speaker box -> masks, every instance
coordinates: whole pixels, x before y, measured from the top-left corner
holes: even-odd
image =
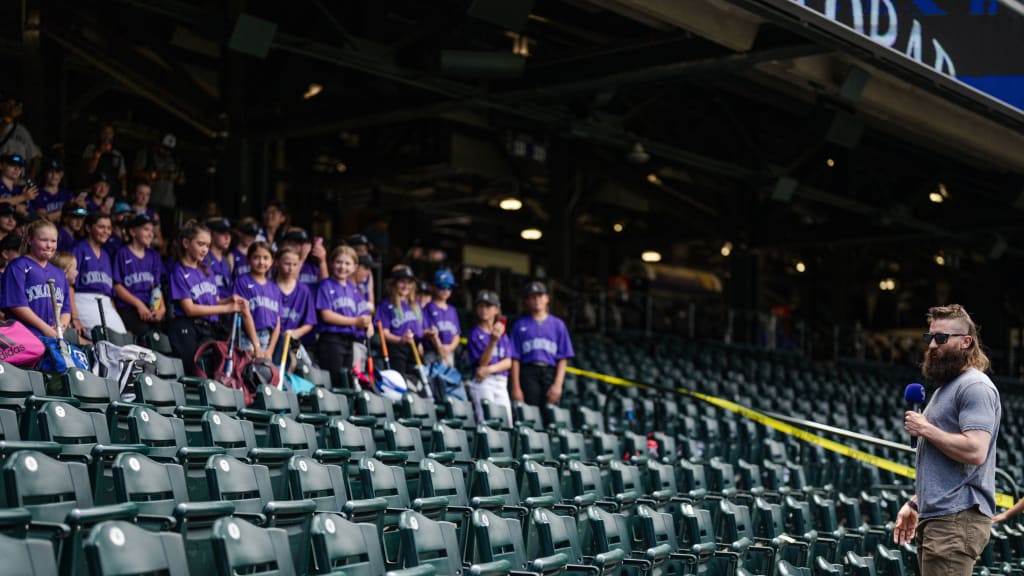
[[[230,49],[262,59],[266,58],[272,43],[277,27],[276,23],[242,13],[238,18],[227,45]]]

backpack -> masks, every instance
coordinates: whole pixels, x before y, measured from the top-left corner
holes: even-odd
[[[265,385],[268,385],[277,387],[280,381],[280,375],[277,367],[270,361],[264,358],[251,358],[241,369],[241,380],[245,387],[254,395]]]
[[[80,348],[55,338],[39,336],[40,341],[45,345],[45,351],[36,369],[41,371],[62,374],[71,368],[76,367],[85,370],[90,370],[89,358]],[[72,367],[67,365],[61,346],[66,346],[73,363]]]
[[[150,349],[135,345],[118,346],[108,341],[97,341],[94,347],[95,363],[92,372],[99,376],[117,380],[122,401],[133,402],[136,396],[133,384],[140,373],[155,374],[157,359],[155,353]]]
[[[244,383],[243,372],[246,365],[253,359],[247,351],[235,348],[233,365],[228,372],[229,348],[228,342],[222,341],[207,341],[197,349],[194,358],[197,376],[215,380],[228,387],[238,389],[243,392],[246,406],[251,406],[254,399],[254,388],[250,388]]]

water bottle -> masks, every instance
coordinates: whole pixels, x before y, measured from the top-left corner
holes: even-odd
[[[162,289],[158,286],[156,286],[150,291],[149,305],[150,309],[154,311],[159,310],[163,303]]]

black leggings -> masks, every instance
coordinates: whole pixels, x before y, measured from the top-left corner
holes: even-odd
[[[127,306],[125,307],[118,307],[117,310],[125,326],[132,335],[137,339],[151,330],[158,328],[159,324],[143,321],[134,307]]]
[[[204,319],[199,319],[183,317],[177,317],[172,319],[169,326],[170,330],[168,336],[171,347],[175,354],[181,359],[187,375],[196,375],[195,354],[200,345],[205,342],[223,337],[216,328],[214,324]]]
[[[524,402],[529,405],[536,406],[543,406],[546,402],[546,392],[552,385],[554,381],[556,373],[555,367],[547,365],[527,364],[521,364],[519,373],[520,387],[524,396]]]
[[[351,336],[325,332],[320,334],[317,345],[317,355],[320,360],[320,367],[330,372],[332,388],[344,388],[350,386],[350,376],[353,364],[353,347],[354,341]]]

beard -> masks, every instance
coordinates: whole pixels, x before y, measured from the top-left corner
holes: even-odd
[[[925,351],[922,367],[922,374],[929,382],[939,385],[948,384],[962,373],[967,363],[967,350],[958,349],[944,350],[938,349]]]

